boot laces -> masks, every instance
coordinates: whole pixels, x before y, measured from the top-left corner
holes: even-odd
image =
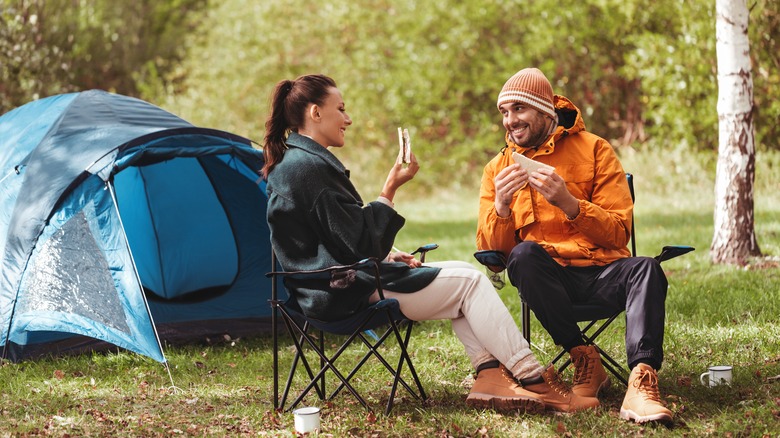
[[[543,375],[545,375],[545,379],[550,387],[558,393],[563,396],[567,396],[571,390],[561,378],[559,374],[553,369],[548,372]]]
[[[645,370],[633,381],[633,385],[637,390],[642,392],[646,395],[647,399],[660,403],[660,393],[658,387],[658,381],[657,374],[654,372],[649,370]]]
[[[575,385],[582,384],[588,384],[591,380],[593,368],[589,366],[590,362],[587,355],[583,355],[576,358],[573,362],[575,368],[575,372],[574,376],[573,381]]]
[[[504,379],[510,383],[514,385],[518,385],[518,383],[516,379],[512,376],[510,372],[506,367],[502,366],[501,367],[501,374]]]

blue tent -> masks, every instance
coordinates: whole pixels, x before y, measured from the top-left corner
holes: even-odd
[[[268,329],[270,284],[264,274],[271,270],[269,234],[265,217],[266,205],[265,184],[259,176],[263,155],[249,140],[231,133],[199,127],[142,100],[96,90],[47,97],[15,109],[0,117],[0,343],[3,357],[14,361],[44,355],[116,346],[165,362],[160,340],[175,342],[226,334],[234,337]]]

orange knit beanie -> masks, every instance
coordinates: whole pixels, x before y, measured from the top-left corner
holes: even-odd
[[[497,105],[499,107],[505,103],[512,102],[519,102],[529,106],[548,116],[554,118],[556,114],[554,108],[552,87],[549,81],[539,69],[535,68],[526,68],[521,70],[511,77],[504,85],[498,96]]]

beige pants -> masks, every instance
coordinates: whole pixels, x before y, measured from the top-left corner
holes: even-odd
[[[442,268],[437,278],[426,287],[414,293],[402,293],[384,290],[385,297],[398,300],[401,310],[408,318],[417,321],[451,319],[453,330],[464,346],[474,368],[486,362],[497,360],[508,368],[516,378],[539,377],[543,369],[532,353],[527,342],[522,336],[514,320],[487,277],[472,265],[461,261],[442,262],[426,263],[426,265]],[[376,291],[371,298],[372,302],[379,300]]]

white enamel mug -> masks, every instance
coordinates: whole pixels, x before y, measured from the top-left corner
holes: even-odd
[[[730,385],[732,380],[732,366],[710,366],[707,372],[701,374],[700,379],[701,383],[706,386],[712,387],[725,384],[726,385]]]
[[[303,407],[293,411],[295,427],[296,432],[303,434],[312,432],[320,429],[320,409],[317,407]]]

